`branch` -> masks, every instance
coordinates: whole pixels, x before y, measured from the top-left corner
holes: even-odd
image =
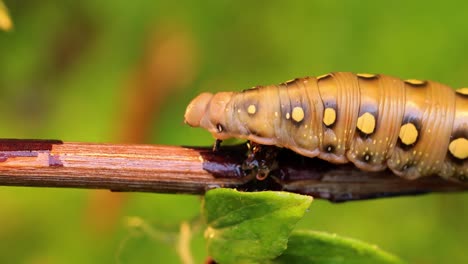
[[[334,165],[318,159],[308,159],[289,153],[279,157],[280,169],[277,177],[270,177],[269,181],[249,183],[250,179],[241,168],[245,155],[245,148],[237,146],[221,147],[221,151],[213,152],[208,148],[200,148],[150,145],[122,145],[62,142],[55,140],[32,140],[0,139],[0,185],[18,186],[89,188],[108,189],[114,191],[126,191],[202,194],[209,189],[217,187],[240,188],[252,188],[252,184],[258,188],[277,189],[314,195],[314,197],[336,201],[355,200],[387,196],[414,194],[432,192],[468,191],[468,185],[454,183],[435,177],[427,177],[412,181],[405,180],[393,175],[389,171],[379,172],[363,172],[350,165]]]

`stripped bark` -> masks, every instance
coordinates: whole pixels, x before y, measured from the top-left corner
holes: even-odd
[[[282,190],[308,194],[333,201],[341,201],[432,192],[451,192],[468,190],[468,185],[450,182],[437,177],[427,177],[411,181],[399,178],[388,171],[378,172],[363,172],[351,165],[333,165],[321,160],[304,158],[289,153],[279,157],[279,169],[268,182],[250,181],[255,177],[247,176],[241,165],[245,159],[245,148],[237,146],[229,147],[222,147],[220,151],[214,152],[209,148],[148,145],[123,145],[63,142],[55,140],[30,140],[4,139],[0,142],[0,185],[18,186],[92,188],[126,191],[197,194],[202,194],[207,190],[218,187],[248,189],[252,188]]]

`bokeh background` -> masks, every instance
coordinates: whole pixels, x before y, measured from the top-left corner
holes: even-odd
[[[306,75],[318,75],[333,71],[384,73],[404,78],[432,79],[457,87],[468,85],[468,62],[466,55],[468,44],[468,1],[341,1],[333,0],[311,1],[235,1],[231,0],[203,1],[98,1],[90,0],[74,1],[58,0],[24,1],[5,0],[15,25],[11,32],[0,32],[0,137],[61,139],[68,141],[147,143],[182,145],[209,145],[214,142],[209,134],[199,129],[192,129],[182,124],[185,107],[192,97],[203,91],[239,90],[261,84],[271,84]],[[174,244],[182,221],[196,222],[200,215],[200,196],[143,194],[122,194],[99,191],[69,189],[0,187],[0,263],[180,263]],[[326,231],[356,238],[375,244],[413,263],[468,263],[467,245],[468,241],[468,194],[432,194],[416,197],[396,198],[338,204],[315,201],[304,219],[299,223],[299,227]],[[192,252],[197,263],[201,263],[206,256],[202,235],[199,231],[194,236]]]

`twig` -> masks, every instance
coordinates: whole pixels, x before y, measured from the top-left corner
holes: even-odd
[[[217,187],[246,188],[254,186],[311,194],[315,197],[337,201],[363,199],[376,197],[434,192],[468,191],[468,185],[454,183],[435,177],[428,177],[412,181],[405,180],[393,175],[388,171],[376,173],[363,172],[350,165],[338,166],[316,159],[304,159],[290,154],[280,158],[280,169],[277,177],[272,178],[268,186],[261,182],[257,182],[252,185],[247,184],[252,177],[248,177],[241,168],[245,155],[245,149],[241,147],[221,147],[220,151],[214,152],[209,148],[198,148],[150,145],[121,145],[61,142],[56,140],[29,140],[1,139],[0,144],[0,185],[17,186],[95,188],[117,191],[126,191],[202,194],[208,189]]]

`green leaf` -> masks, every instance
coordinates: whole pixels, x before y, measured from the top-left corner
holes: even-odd
[[[286,249],[289,235],[296,224],[302,217],[312,202],[313,197],[284,192],[258,192],[252,193],[240,192],[230,189],[214,189],[205,194],[204,213],[208,226],[205,232],[205,236],[207,240],[209,255],[218,262],[223,264],[236,263],[262,263],[278,256]]]
[[[290,236],[287,250],[278,258],[270,262],[275,264],[284,263],[290,264],[295,263],[330,264],[339,264],[343,263],[350,264],[356,263],[363,264],[367,263],[378,264],[398,264],[403,263],[400,259],[378,248],[377,246],[368,244],[354,239],[346,238],[335,235],[322,232],[310,231],[294,231]]]

